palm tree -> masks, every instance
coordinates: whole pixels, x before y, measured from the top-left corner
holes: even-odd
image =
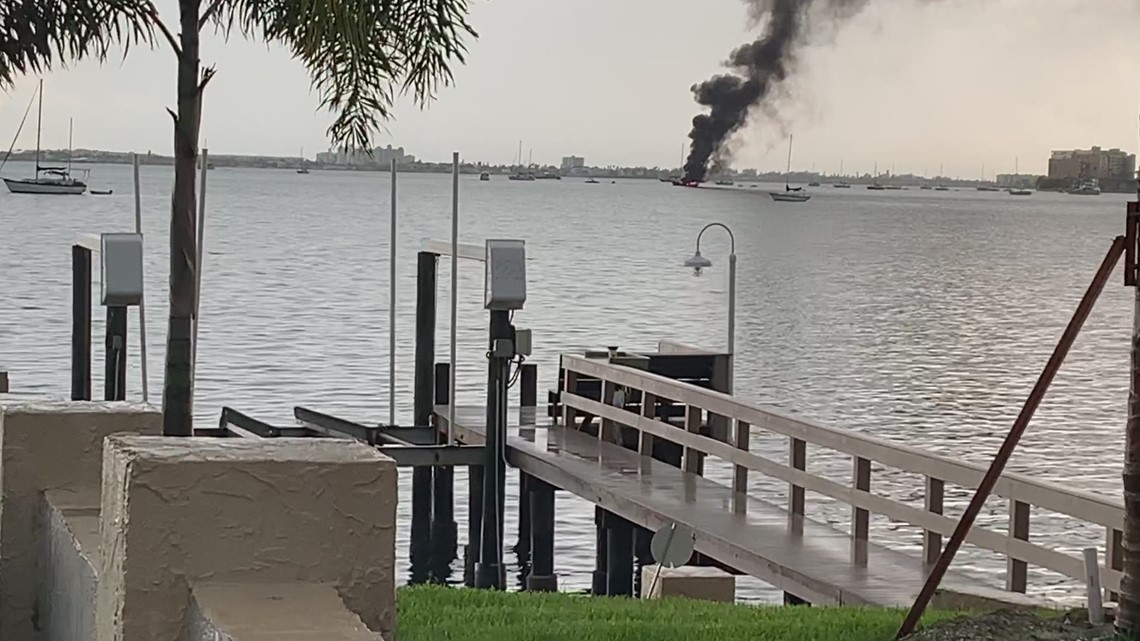
[[[163,395],[164,434],[189,436],[192,432],[191,366],[191,329],[196,297],[196,212],[195,181],[202,96],[216,70],[200,65],[200,31],[210,25],[226,33],[283,44],[307,69],[323,106],[337,113],[328,133],[338,145],[369,150],[372,135],[389,116],[395,94],[408,92],[422,105],[433,98],[437,87],[452,80],[450,64],[464,62],[466,37],[477,37],[466,18],[467,0],[179,0],[177,35],[166,25],[152,0],[0,0],[0,89],[11,86],[15,78],[90,57],[103,61],[113,47],[152,46],[166,42],[177,60],[177,104],[173,111],[175,172],[171,214],[168,331]]]

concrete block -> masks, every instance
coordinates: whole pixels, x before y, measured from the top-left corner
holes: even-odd
[[[191,603],[191,588],[197,583],[324,583],[335,589],[347,607],[370,629],[391,640],[395,622],[395,521],[397,482],[396,463],[373,448],[355,442],[308,439],[185,439],[121,436],[107,439],[101,510],[102,559],[99,573],[97,625],[99,641],[144,641],[179,638]]]
[[[156,434],[161,433],[161,414],[149,406],[125,403],[63,402],[0,403],[0,639],[32,639],[38,551],[44,524],[41,518],[43,492],[56,489],[78,491],[82,488],[98,488],[101,476],[103,439],[110,434],[125,432]]]
[[[54,491],[47,494],[41,504],[41,513],[44,526],[41,536],[36,604],[36,627],[39,632],[39,641],[72,641],[95,638],[96,574],[93,559],[97,559],[99,533],[98,494],[76,496],[65,491]]]
[[[182,641],[320,641],[382,641],[382,637],[365,626],[357,615],[347,609],[334,588],[330,585],[293,583],[275,584],[236,584],[203,583],[192,586],[193,601]]]
[[[735,602],[735,577],[719,568],[687,566],[673,568],[663,567],[655,585],[654,580],[658,570],[658,565],[649,565],[642,568],[642,598],[652,599],[667,597],[680,597],[730,603]]]

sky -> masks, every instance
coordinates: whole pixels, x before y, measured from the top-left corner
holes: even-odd
[[[736,166],[781,171],[794,133],[794,168],[869,173],[877,162],[879,170],[933,175],[944,165],[944,175],[972,178],[1012,172],[1017,158],[1021,172],[1045,173],[1050,149],[1119,147],[1135,152],[1140,145],[1140,59],[1132,42],[1140,25],[1140,2],[1130,0],[873,0],[856,18],[828,29],[804,49],[776,107],[777,118],[760,114],[736,137]],[[740,0],[471,0],[470,19],[481,37],[469,43],[468,64],[456,68],[454,85],[441,90],[426,111],[403,98],[376,143],[403,147],[421,159],[444,162],[456,150],[467,160],[509,164],[516,157],[519,141],[536,162],[557,164],[564,155],[584,155],[588,164],[677,167],[696,106],[689,87],[719,72],[730,50],[760,35]],[[329,147],[326,130],[333,117],[320,109],[304,69],[279,46],[209,34],[202,43],[202,62],[218,67],[204,102],[203,138],[213,154],[312,155]],[[171,154],[171,119],[164,109],[174,104],[175,56],[163,46],[113,55],[104,65],[86,62],[45,75],[44,148],[66,148],[69,117],[75,120],[75,147]],[[27,77],[0,98],[0,144],[11,142],[37,81]],[[175,0],[157,0],[169,25],[175,23]],[[30,121],[16,147],[34,148],[34,127]]]

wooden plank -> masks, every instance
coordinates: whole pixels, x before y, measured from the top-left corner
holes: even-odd
[[[1105,558],[1107,567],[1114,570],[1123,570],[1124,559],[1123,538],[1123,531],[1113,528],[1108,528],[1106,532],[1106,551]],[[1119,602],[1119,595],[1115,592],[1105,589],[1105,601],[1110,602]]]
[[[794,469],[806,472],[806,442],[800,439],[791,438],[789,442],[789,465]],[[806,502],[804,488],[791,483],[789,487],[789,512],[792,517],[804,517]]]
[[[734,464],[746,465],[752,470],[802,487],[859,508],[930,531],[949,536],[957,526],[957,519],[936,514],[830,481],[776,462],[749,452],[742,452],[733,446],[616,408],[604,406],[594,401],[568,394],[564,396],[564,403],[585,412],[610,418],[624,424],[680,444],[686,448],[697,449]],[[1076,579],[1084,579],[1084,558],[1078,558],[976,526],[965,539],[967,543],[1025,561],[1035,566],[1047,568]],[[1102,568],[1102,584],[1116,591],[1122,576],[1122,572]]]
[[[1031,512],[1029,504],[1011,499],[1009,503],[1009,535],[1017,540],[1029,541],[1030,519]],[[1006,589],[1013,592],[1025,593],[1027,588],[1028,567],[1025,561],[1013,558],[1008,558],[1007,566]]]
[[[654,530],[674,522],[692,527],[696,533],[696,551],[816,604],[904,606],[911,602],[927,575],[922,560],[872,543],[867,547],[868,563],[860,568],[850,563],[849,536],[823,523],[805,520],[798,532],[788,526],[786,509],[748,496],[748,509],[740,514],[730,508],[732,489],[630,451],[559,426],[544,430],[523,429],[508,437],[508,461],[524,472],[584,498],[640,526]],[[474,412],[459,416],[455,432],[464,443],[482,443],[481,416]],[[943,584],[949,589],[971,592],[986,591],[974,580],[952,570]],[[1020,595],[1007,595],[1017,603],[1027,604]],[[998,590],[989,591],[996,598],[1007,598]]]
[[[651,394],[643,392],[641,404],[641,416],[651,420],[655,418],[656,398]],[[639,453],[643,456],[648,457],[652,456],[654,436],[650,433],[642,431],[639,434]]]
[[[927,511],[941,515],[944,508],[944,481],[927,475],[925,486],[924,504]],[[924,530],[923,544],[926,563],[933,565],[940,555],[942,547],[942,535],[936,531]]]
[[[871,461],[860,457],[853,457],[853,481],[852,486],[855,490],[869,492],[871,488]],[[867,542],[869,535],[870,513],[864,508],[852,507],[851,536],[856,541]]]
[[[684,384],[652,374],[590,361],[573,355],[563,355],[564,367],[589,375],[606,377],[618,383],[728,416],[747,421],[754,427],[781,434],[850,455],[863,457],[895,469],[936,477],[944,481],[972,489],[976,488],[987,467],[933,454],[894,442],[817,423],[773,408],[756,405],[722,393]],[[1006,472],[998,480],[993,493],[1008,498],[1013,498],[1048,510],[1109,527],[1123,529],[1124,512],[1121,501]]]

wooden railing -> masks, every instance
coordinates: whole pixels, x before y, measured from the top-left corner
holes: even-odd
[[[718,457],[734,466],[732,486],[737,493],[747,493],[750,470],[789,483],[787,510],[791,516],[804,516],[806,490],[829,497],[852,507],[851,537],[867,541],[871,513],[923,529],[924,556],[930,563],[939,555],[943,537],[952,534],[958,520],[943,515],[943,500],[947,483],[975,490],[985,472],[985,466],[960,461],[890,441],[817,423],[782,411],[636,369],[611,364],[603,360],[563,354],[562,423],[573,426],[578,414],[591,415],[602,421],[599,437],[605,437],[618,425],[637,429],[641,453],[648,456],[657,437],[684,447],[683,469],[695,472],[703,455]],[[1120,588],[1124,505],[1111,499],[1006,472],[999,480],[993,492],[1009,501],[1009,532],[999,532],[975,525],[965,542],[1003,555],[1007,558],[1006,590],[1025,593],[1028,566],[1042,567],[1083,582],[1085,575],[1083,558],[1029,542],[1030,516],[1033,506],[1105,528],[1107,556],[1101,559],[1101,584],[1110,597]],[[871,463],[926,477],[924,505],[922,509],[872,492]],[[808,444],[852,457],[852,484],[842,484],[806,471]],[[784,464],[748,451],[753,429],[789,437],[788,463]],[[660,400],[685,406],[684,427],[657,420],[654,408]],[[701,435],[697,432],[703,421],[721,416],[731,424],[727,442]],[[603,402],[574,393],[580,377],[602,380]],[[614,390],[624,388],[626,398],[641,396],[640,414],[612,405]]]

